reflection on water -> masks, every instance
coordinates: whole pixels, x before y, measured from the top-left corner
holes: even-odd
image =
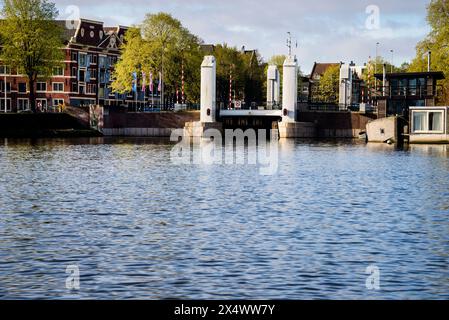
[[[87,139],[23,140],[0,140],[0,298],[288,298],[363,298],[449,298],[449,155],[447,145],[415,145],[399,150],[393,146],[353,142],[280,140],[278,173],[272,176],[260,176],[257,166],[221,165],[172,165],[169,158],[172,146],[167,139],[137,138],[91,138]],[[66,266],[79,265],[81,276],[80,291],[69,291],[65,288]],[[371,264],[380,268],[380,291],[366,289],[366,268]]]

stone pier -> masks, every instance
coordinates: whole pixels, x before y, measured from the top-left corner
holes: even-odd
[[[201,66],[201,74],[200,117],[200,122],[186,122],[184,129],[184,135],[196,137],[202,137],[207,129],[212,128],[222,131],[222,123],[216,121],[217,114],[216,103],[216,61],[214,56],[205,56]]]

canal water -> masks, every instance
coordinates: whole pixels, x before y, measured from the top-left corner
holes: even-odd
[[[181,165],[170,162],[170,152],[173,146],[168,140],[142,139],[95,138],[72,140],[0,140],[0,298],[80,298],[161,299],[165,298],[252,299],[449,299],[449,146],[414,146],[399,150],[392,146],[347,141],[341,142],[280,140],[277,172],[271,175],[261,175],[258,165],[204,164]],[[79,289],[68,288],[79,270]]]

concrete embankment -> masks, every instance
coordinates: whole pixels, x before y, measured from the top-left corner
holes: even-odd
[[[66,113],[23,113],[19,114],[13,113],[0,114],[0,137],[22,138],[35,137],[84,137],[97,136],[102,135],[98,132],[90,129],[88,125],[83,124],[79,119]]]
[[[357,138],[361,132],[365,132],[367,123],[377,118],[377,115],[373,113],[348,112],[316,111],[298,112],[298,121],[305,122],[314,123],[316,130],[315,129],[316,138]]]
[[[165,137],[169,137],[174,129],[182,129],[187,122],[199,121],[200,115],[199,111],[167,112],[142,113],[122,112],[110,109],[104,113],[103,124],[103,129],[102,131],[105,136],[144,136]]]

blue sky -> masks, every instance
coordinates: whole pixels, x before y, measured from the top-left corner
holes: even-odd
[[[309,73],[314,61],[323,62],[348,62],[352,60],[358,64],[362,64],[367,61],[369,56],[375,56],[376,42],[379,42],[379,54],[391,61],[390,50],[394,50],[394,63],[397,65],[414,57],[416,44],[425,37],[429,30],[425,19],[428,0],[344,0],[340,1],[328,0],[210,0],[110,0],[103,1],[86,0],[55,0],[62,19],[72,17],[79,8],[80,17],[97,20],[105,21],[106,25],[129,25],[138,24],[143,20],[145,13],[167,12],[182,21],[185,26],[200,37],[207,43],[226,43],[239,47],[244,46],[249,49],[256,48],[267,59],[274,54],[287,54],[286,39],[289,30],[299,42],[299,48],[294,50],[304,73]],[[379,10],[379,20],[375,14]]]

